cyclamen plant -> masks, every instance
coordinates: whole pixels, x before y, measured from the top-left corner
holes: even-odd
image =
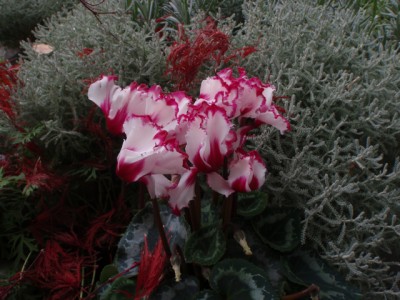
[[[181,281],[180,265],[183,254],[179,248],[185,246],[185,259],[192,260],[188,241],[208,228],[201,226],[201,209],[198,179],[205,177],[208,185],[215,194],[221,194],[225,196],[222,209],[222,228],[226,230],[232,216],[232,206],[237,192],[250,192],[259,189],[264,183],[267,170],[260,154],[256,150],[246,151],[246,138],[250,131],[264,124],[273,126],[283,134],[290,129],[290,124],[280,113],[280,108],[273,103],[274,86],[257,78],[248,78],[244,69],[238,67],[238,77],[233,76],[233,69],[227,68],[202,81],[198,99],[193,99],[183,91],[164,93],[161,87],[156,85],[150,87],[134,82],[129,87],[121,88],[115,84],[116,76],[103,76],[89,86],[88,98],[101,108],[106,118],[107,129],[115,135],[126,135],[117,159],[117,175],[126,182],[140,182],[145,184],[152,201],[154,224],[158,229],[160,241],[175,273],[176,282]],[[157,199],[165,199],[175,215],[180,216],[182,210],[189,207],[190,221],[193,233],[183,246],[170,231],[181,230],[170,226],[162,220],[160,208]],[[138,272],[131,270],[139,264],[138,257],[131,259],[125,256],[131,256],[134,248],[131,244],[138,244],[147,251],[147,237],[141,232],[130,241],[126,235],[120,240],[121,253],[117,255],[118,270],[123,274],[130,270],[129,277]],[[153,283],[144,288],[136,289],[148,298],[161,279],[162,275],[145,279]],[[251,255],[251,251],[247,244],[243,231],[235,230],[234,237],[242,247],[246,255]],[[217,255],[206,259],[205,265],[213,264],[224,253],[217,251]],[[146,255],[142,250],[139,269],[139,278],[143,279],[142,261]],[[165,264],[160,261],[154,265],[157,274],[163,270]],[[214,233],[221,238],[221,230]],[[163,215],[165,219],[166,212],[164,207]],[[108,291],[113,291],[112,286]]]
[[[253,129],[265,124],[275,127],[283,134],[290,129],[290,123],[279,113],[279,109],[273,102],[275,87],[256,78],[248,78],[244,69],[238,68],[239,77],[233,76],[233,70],[228,68],[218,72],[215,76],[205,79],[201,84],[199,97],[194,101],[184,92],[163,93],[161,87],[157,85],[150,87],[134,82],[129,86],[123,89],[115,84],[116,76],[105,76],[90,85],[87,97],[101,108],[106,118],[109,131],[115,134],[125,134],[126,138],[117,159],[117,174],[127,182],[141,181],[145,184],[151,198],[167,198],[170,206],[177,213],[188,205],[195,196],[195,188],[196,178],[199,173],[205,173],[209,187],[214,191],[227,197],[235,192],[249,192],[259,189],[265,182],[266,167],[258,151],[246,151],[245,144],[247,134]]]

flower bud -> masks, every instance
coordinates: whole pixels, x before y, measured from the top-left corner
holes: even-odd
[[[245,254],[246,255],[252,255],[252,252],[247,242],[245,234],[243,230],[236,230],[233,236],[234,238],[240,245],[242,247]]]

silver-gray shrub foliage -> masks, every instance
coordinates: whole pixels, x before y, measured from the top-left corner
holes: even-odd
[[[359,282],[374,298],[379,295],[398,296],[399,266],[400,226],[397,218],[399,214],[400,184],[399,144],[400,138],[400,56],[382,49],[368,34],[369,24],[361,13],[354,15],[348,10],[337,10],[315,5],[310,1],[282,1],[278,4],[267,5],[262,1],[247,1],[243,7],[247,22],[234,38],[237,45],[256,44],[258,50],[243,66],[251,73],[266,78],[270,76],[271,80],[277,87],[279,94],[291,96],[291,100],[280,100],[281,105],[285,107],[292,126],[292,131],[284,136],[279,136],[276,131],[266,130],[256,141],[266,160],[270,171],[266,187],[278,205],[293,205],[304,209],[303,243],[313,245],[329,261],[344,271],[349,279]]]
[[[66,15],[59,14],[53,17],[35,32],[36,42],[50,45],[55,48],[51,54],[45,55],[38,55],[27,42],[22,43],[25,53],[25,60],[20,72],[20,77],[24,85],[16,96],[21,108],[24,121],[31,125],[42,124],[46,133],[42,138],[47,147],[51,148],[55,156],[70,156],[71,160],[77,153],[90,153],[88,137],[81,134],[78,128],[81,120],[87,116],[92,104],[87,98],[86,92],[89,85],[88,81],[96,79],[102,74],[107,75],[116,74],[119,78],[119,84],[124,87],[134,81],[151,84],[158,83],[162,84],[166,61],[162,41],[152,28],[140,29],[125,12],[123,5],[118,6],[121,1],[105,1],[103,5],[96,6],[96,10],[109,13],[98,15],[99,20],[88,10],[81,5]],[[94,49],[90,55],[79,55],[86,48]]]
[[[282,136],[275,130],[266,129],[255,141],[266,160],[270,172],[266,185],[273,202],[278,205],[300,207],[304,212],[303,243],[319,250],[322,256],[347,274],[347,278],[360,283],[372,297],[399,295],[397,271],[399,267],[400,227],[396,217],[399,213],[400,183],[399,147],[400,133],[400,55],[383,50],[368,34],[368,22],[362,14],[355,15],[349,10],[334,10],[306,0],[295,1],[245,1],[243,7],[246,23],[231,37],[235,47],[255,45],[259,50],[242,63],[249,75],[271,80],[277,87],[279,95],[287,95],[292,99],[281,99],[278,103],[284,107],[292,125],[292,131]],[[43,140],[56,156],[69,156],[72,160],[74,153],[89,151],[88,137],[77,131],[77,121],[88,113],[91,104],[84,93],[85,79],[113,72],[119,76],[121,86],[134,82],[165,85],[166,79],[164,75],[167,52],[165,45],[153,28],[139,28],[122,9],[116,9],[114,4],[121,2],[108,0],[100,9],[114,13],[99,16],[101,23],[89,12],[80,7],[67,15],[54,17],[36,32],[37,41],[55,46],[55,51],[48,55],[39,55],[25,42],[26,58],[20,74],[24,84],[17,96],[27,124],[42,124],[45,128]],[[94,52],[83,59],[76,54],[86,48],[93,48]],[[223,29],[232,33],[231,19],[220,22]]]

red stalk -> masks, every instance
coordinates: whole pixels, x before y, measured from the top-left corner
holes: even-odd
[[[152,200],[154,217],[154,221],[158,229],[163,246],[168,259],[170,258],[172,254],[170,248],[168,241],[161,218],[160,213],[159,206],[157,200],[158,199],[153,198]]]

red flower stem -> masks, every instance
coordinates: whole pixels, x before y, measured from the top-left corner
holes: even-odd
[[[195,197],[194,201],[195,203],[195,208],[196,216],[198,224],[199,230],[201,227],[201,189],[200,185],[196,183],[195,188]]]
[[[224,199],[222,210],[223,221],[222,226],[224,227],[222,227],[226,234],[228,226],[230,223],[232,215],[232,206],[234,199],[236,193],[235,193]],[[223,172],[223,176],[226,180],[228,176],[228,160],[226,156],[224,159]]]
[[[139,210],[143,209],[145,205],[144,196],[145,198],[144,189],[144,184],[140,183],[139,184],[139,191],[138,208]]]
[[[222,210],[223,208],[223,229],[225,232],[226,234],[228,226],[230,223],[232,215],[232,204],[234,197],[235,196],[231,195],[229,197],[224,199],[223,205]]]
[[[186,220],[189,225],[190,223],[191,228],[193,228],[192,215],[191,215],[192,213],[189,207],[190,207],[190,203],[189,201],[189,206],[184,208],[183,207],[184,213],[184,215]]]
[[[189,202],[189,206],[192,222],[192,227],[195,232],[201,228],[201,192],[200,187],[197,183],[195,186],[195,195],[194,200]]]
[[[169,260],[172,254],[170,248],[166,235],[163,224],[161,219],[159,207],[157,199],[153,198],[154,199],[151,199],[153,206],[153,208],[154,220],[159,232],[162,243],[166,254]]]
[[[197,218],[196,207],[195,200],[189,202],[189,210],[190,218],[191,222],[190,223],[193,231],[195,231],[199,230],[200,226],[199,227],[199,222]]]
[[[216,193],[218,192],[213,191],[212,196],[212,202],[215,206],[218,205],[220,194]]]
[[[318,286],[314,284],[311,284],[309,287],[299,292],[288,295],[282,297],[282,300],[295,300],[303,298],[310,295],[312,298],[314,300],[320,299],[318,295],[319,291],[320,290]]]

